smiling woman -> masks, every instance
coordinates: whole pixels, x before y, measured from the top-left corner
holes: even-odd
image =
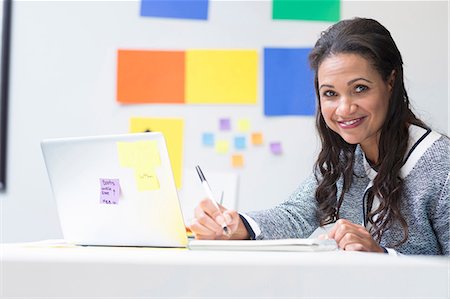
[[[198,239],[226,239],[221,230],[220,219],[228,219],[226,223],[234,239],[260,239],[305,238],[325,230],[327,237],[335,240],[342,250],[413,254],[449,255],[450,151],[450,139],[434,131],[417,117],[411,109],[408,95],[404,83],[402,57],[389,31],[374,19],[355,18],[338,22],[322,33],[309,56],[311,66],[315,75],[314,81],[318,106],[316,123],[322,144],[313,172],[287,201],[269,210],[251,212],[244,214],[222,208],[220,214],[213,208],[209,200],[202,201],[195,211],[196,219],[192,222],[191,230]]]
[[[1,33],[1,42],[0,47],[1,51],[0,62],[1,67],[0,72],[0,189],[4,190],[6,186],[6,164],[7,160],[6,155],[7,145],[7,128],[8,104],[9,68],[10,46],[11,18],[11,10],[12,0],[2,0],[0,7],[0,23],[2,27],[0,31]]]

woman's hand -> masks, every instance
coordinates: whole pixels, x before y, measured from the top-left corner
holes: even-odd
[[[384,252],[383,248],[375,241],[367,230],[363,226],[355,224],[345,219],[339,219],[328,234],[328,237],[335,240],[338,245],[338,247],[344,250],[355,251],[378,252],[383,253]]]
[[[195,209],[194,213],[195,217],[191,222],[190,229],[193,233],[196,239],[248,239],[249,235],[238,213],[234,210],[226,210],[223,206],[219,205],[222,215],[217,209],[213,202],[209,198],[204,198]],[[229,236],[225,235],[221,223],[226,223],[229,231]]]

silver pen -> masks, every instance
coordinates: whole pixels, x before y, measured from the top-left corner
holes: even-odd
[[[204,189],[207,196],[213,203],[216,208],[222,216],[224,218],[219,206],[218,205],[213,196],[212,191],[199,165],[198,165],[195,167],[200,179]],[[229,236],[229,230],[225,222],[224,221],[221,225],[223,229],[224,234],[227,236]]]

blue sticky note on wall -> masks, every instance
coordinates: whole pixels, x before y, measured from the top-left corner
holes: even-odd
[[[299,115],[315,115],[315,107],[314,74],[309,65],[308,58],[311,48],[264,48],[264,114],[268,116]]]
[[[246,148],[246,138],[243,136],[236,136],[234,139],[234,143],[235,149],[240,150],[242,150]]]
[[[208,17],[208,8],[209,0],[141,0],[141,16],[152,17],[174,18],[189,19],[201,19],[206,20]]]
[[[214,134],[212,133],[203,133],[202,136],[202,141],[203,145],[209,147],[214,146]]]

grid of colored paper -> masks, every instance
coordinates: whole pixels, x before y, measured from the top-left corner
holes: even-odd
[[[256,104],[258,97],[258,71],[259,66],[257,50],[198,50],[180,51],[140,50],[119,50],[117,60],[117,101],[124,104]],[[264,115],[271,116],[303,115],[312,116],[315,112],[315,96],[312,73],[309,68],[308,59],[310,48],[265,48],[264,53]],[[272,15],[273,20],[301,20],[334,22],[340,19],[340,0],[273,0]],[[218,154],[226,154],[234,150],[243,151],[247,149],[248,145],[260,147],[264,145],[263,132],[251,132],[250,119],[239,119],[233,127],[230,118],[221,118],[219,124],[219,131],[232,133],[232,128],[242,135],[236,135],[227,140],[212,132],[204,132],[201,138],[202,146],[213,148]],[[131,122],[131,132],[160,131],[165,135],[177,186],[181,186],[183,135],[183,120],[133,118]],[[140,16],[147,17],[208,20],[209,0],[140,0]],[[244,154],[233,152],[231,162],[233,167],[244,167]],[[281,142],[269,142],[268,149],[274,155],[281,155],[283,151]],[[143,174],[147,184],[149,181],[148,174]]]
[[[251,120],[248,118],[239,118],[234,121],[227,117],[223,117],[218,119],[217,131],[202,132],[201,141],[203,147],[208,148],[213,148],[215,153],[230,158],[231,166],[234,168],[244,168],[245,164],[244,162],[246,153],[252,155],[252,151],[259,150],[264,148],[264,135],[261,131],[251,132],[243,132],[238,128],[240,127],[239,123],[245,123],[246,130],[251,128]],[[267,150],[272,156],[279,156],[283,154],[282,145],[281,141],[273,141],[268,143]],[[233,131],[227,129],[232,127],[237,128]],[[208,125],[208,127],[214,127],[209,125]],[[223,129],[225,125],[226,130]]]

